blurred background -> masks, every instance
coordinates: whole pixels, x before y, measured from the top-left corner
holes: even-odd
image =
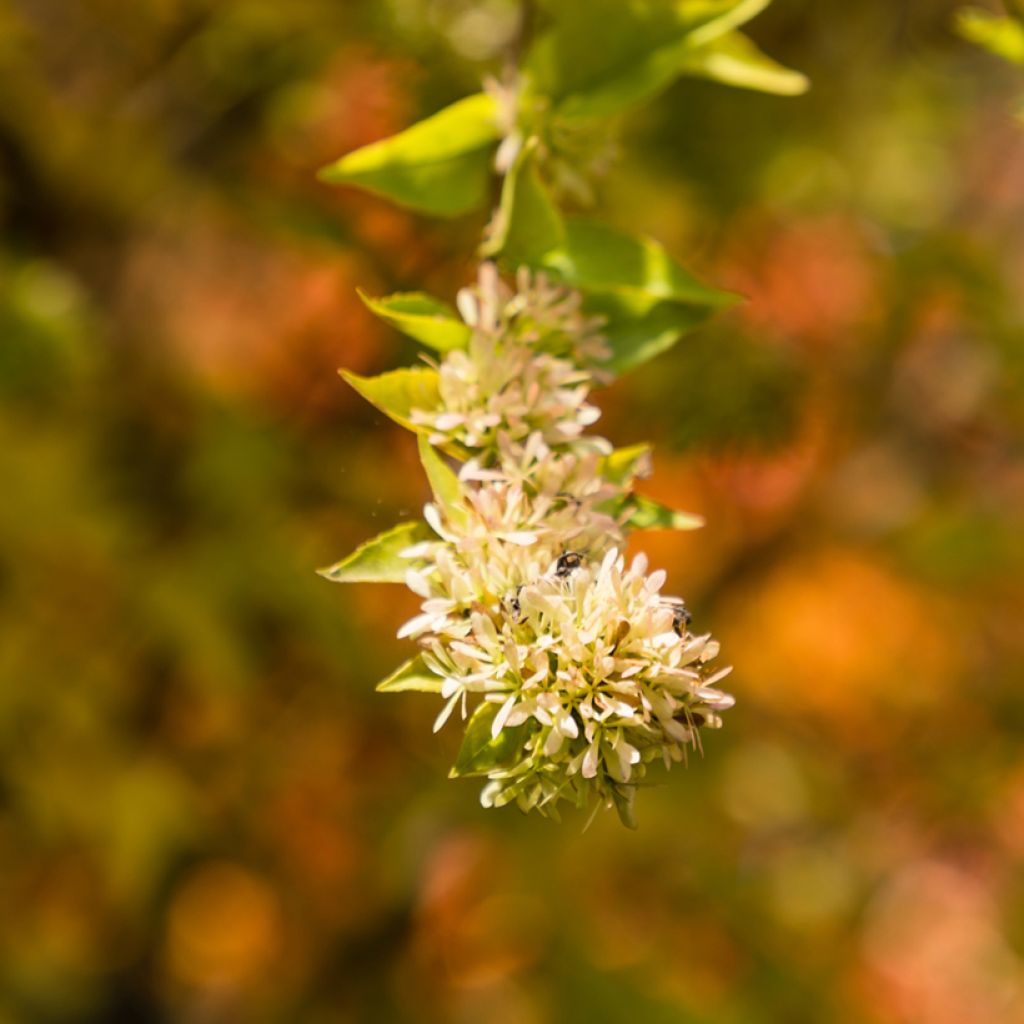
[[[407,654],[393,635],[416,601],[401,588],[331,586],[312,571],[420,507],[427,496],[411,439],[344,388],[335,368],[375,373],[415,359],[414,347],[368,316],[354,294],[420,287],[449,298],[469,278],[482,219],[434,223],[314,181],[315,168],[476,88],[481,73],[498,70],[518,20],[513,0],[0,0],[0,1022],[287,1022],[830,1024],[1000,1024],[1024,1020],[1024,250],[1024,125],[1013,118],[1024,84],[1012,69],[954,37],[948,0],[778,0],[750,31],[769,53],[812,76],[813,92],[790,101],[685,80],[624,127],[623,159],[602,187],[602,215],[656,235],[690,268],[750,300],[601,396],[603,434],[657,443],[651,494],[708,518],[701,533],[636,537],[723,645],[739,704],[699,758],[639,798],[640,832],[627,833],[609,813],[590,828],[479,808],[476,783],[446,780],[458,735],[430,735],[435,698],[375,695],[373,685]]]

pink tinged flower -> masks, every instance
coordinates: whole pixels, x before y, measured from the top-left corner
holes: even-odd
[[[659,569],[652,573],[647,578],[645,585],[647,592],[653,595],[658,593],[664,585],[667,579],[667,572],[663,569]]]
[[[425,505],[423,510],[424,518],[428,524],[438,535],[446,540],[451,541],[455,539],[444,527],[438,510],[435,505],[429,503]]]
[[[720,680],[728,675],[732,672],[732,666],[728,666],[716,672],[703,681],[704,685],[708,687],[711,687]]]
[[[520,530],[518,531],[510,531],[497,534],[498,538],[523,547],[528,547],[537,543],[538,537],[536,531]]]
[[[449,431],[461,425],[465,422],[465,415],[457,412],[446,412],[435,417],[433,424],[434,428],[439,431]]]
[[[504,726],[513,727],[523,724],[533,716],[536,707],[533,701],[527,700],[514,706],[512,710],[506,715]]]
[[[467,289],[460,289],[456,296],[456,305],[459,313],[465,323],[471,327],[476,327],[479,322],[479,311],[476,299],[471,290]]]
[[[406,572],[405,580],[407,588],[417,595],[425,598],[429,598],[431,594],[430,586],[426,576],[423,572],[411,569]]]
[[[492,723],[491,730],[492,738],[496,739],[504,727],[515,705],[517,699],[515,693],[507,698],[497,713]]]
[[[461,691],[456,691],[448,700],[442,710],[435,719],[432,732],[436,733],[439,732],[449,718],[455,706],[459,699]]]
[[[659,718],[659,724],[666,734],[679,743],[689,743],[693,737],[692,731],[686,726],[672,717]]]
[[[574,739],[579,736],[579,727],[572,714],[568,709],[563,709],[561,713],[555,718],[554,727],[563,737]]]
[[[420,614],[409,620],[399,629],[396,635],[398,639],[403,639],[414,636],[430,628],[436,621],[437,617],[430,614]]]
[[[542,749],[545,756],[552,757],[558,753],[564,741],[564,737],[562,733],[556,729],[552,728],[545,739],[544,744]]]
[[[399,552],[399,557],[405,559],[412,560],[428,558],[432,556],[434,552],[436,542],[432,541],[424,541],[406,548]]]
[[[732,708],[735,704],[735,698],[731,695],[714,689],[709,687],[700,687],[695,692],[705,706],[715,711],[723,711]]]

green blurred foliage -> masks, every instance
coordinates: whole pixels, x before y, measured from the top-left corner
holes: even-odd
[[[337,365],[365,375],[412,362],[415,345],[373,318],[355,291],[424,290],[448,299],[467,278],[481,217],[438,224],[315,182],[315,168],[472,92],[514,41],[518,7],[507,0],[87,1],[12,0],[0,9],[0,1022],[602,1022],[990,1024],[1024,1017],[1024,775],[1022,771],[1024,420],[1024,134],[1012,115],[1020,74],[955,37],[952,4],[780,0],[749,28],[760,47],[813,80],[808,96],[786,100],[684,80],[627,121],[622,161],[602,187],[601,215],[654,237],[709,283],[748,299],[602,395],[604,431],[619,444],[656,439],[649,498],[705,514],[704,531],[641,538],[734,664],[738,705],[703,757],[644,795],[637,834],[602,816],[589,831],[477,807],[475,782],[445,779],[456,735],[430,736],[436,697],[377,695],[372,686],[412,652],[392,638],[415,601],[387,584],[334,587],[313,570],[419,509],[427,494],[412,440],[340,383]]]

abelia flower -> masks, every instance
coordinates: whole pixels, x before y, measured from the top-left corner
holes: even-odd
[[[517,276],[519,288],[513,292],[500,278],[493,264],[483,263],[476,287],[461,290],[457,304],[464,320],[473,330],[467,349],[448,352],[438,366],[440,403],[433,409],[412,409],[411,422],[427,429],[431,443],[442,446],[451,443],[476,454],[476,458],[492,464],[500,450],[513,451],[536,433],[550,446],[568,450],[579,445],[584,430],[599,418],[599,410],[586,402],[592,385],[602,376],[598,364],[610,355],[599,332],[600,321],[581,314],[579,293],[550,285],[543,274],[534,275],[524,268]]]
[[[720,725],[719,713],[732,705],[732,699],[715,686],[730,670],[711,667],[719,646],[708,635],[694,635],[675,626],[674,604],[660,595],[665,572],[646,573],[646,558],[639,554],[628,568],[617,548],[611,547],[599,562],[589,560],[564,578],[556,572],[557,560],[516,589],[515,603],[477,600],[464,609],[441,598],[428,598],[435,608],[406,625],[421,638],[426,666],[444,680],[442,692],[448,701],[435,726],[440,728],[457,706],[465,716],[471,700],[476,701],[473,722],[482,719],[501,758],[492,764],[489,752],[481,771],[489,780],[481,796],[486,806],[499,806],[514,799],[521,808],[554,812],[560,799],[584,806],[591,798],[632,800],[632,790],[654,760],[667,766],[685,759],[687,749],[699,744],[698,729]],[[529,547],[520,547],[530,571],[537,569]]]
[[[432,444],[471,453],[458,472],[458,494],[426,505],[423,516],[435,536],[404,549],[407,586],[423,598],[420,612],[398,631],[419,644],[425,670],[438,678],[444,704],[434,724],[437,731],[456,713],[470,721],[454,774],[486,777],[481,799],[486,807],[510,804],[555,815],[560,801],[613,803],[628,821],[637,785],[654,762],[670,767],[700,743],[700,729],[717,727],[733,699],[716,686],[730,670],[713,667],[719,646],[709,635],[691,633],[689,615],[680,599],[663,595],[665,571],[649,572],[643,554],[626,566],[622,552],[629,529],[629,499],[634,477],[649,470],[641,453],[626,471],[605,474],[612,448],[608,440],[584,432],[599,416],[587,400],[605,350],[596,322],[581,315],[579,295],[524,272],[513,292],[486,263],[474,288],[460,292],[458,306],[472,333],[467,349],[447,352],[439,365],[439,406],[410,413]]]

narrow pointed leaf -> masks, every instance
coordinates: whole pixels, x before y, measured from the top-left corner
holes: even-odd
[[[623,504],[622,511],[625,515],[626,526],[631,529],[659,529],[692,530],[704,527],[704,520],[701,516],[671,509],[648,497],[634,493],[628,496]]]
[[[510,767],[518,760],[527,734],[528,724],[504,728],[495,739],[491,735],[491,725],[499,709],[499,704],[485,701],[477,707],[467,724],[463,741],[454,765],[450,772],[451,778],[486,774],[492,771]]]
[[[450,517],[460,518],[465,516],[465,512],[462,487],[456,474],[444,461],[424,436],[420,435],[418,441],[420,459],[428,478],[433,493],[436,500]]]
[[[421,541],[431,539],[432,533],[423,522],[410,522],[401,524],[364,543],[350,555],[331,566],[318,570],[320,575],[334,582],[404,582],[408,570],[414,565],[411,560],[400,557],[400,552]]]
[[[421,293],[399,293],[381,298],[373,298],[359,290],[359,295],[366,306],[380,318],[406,335],[439,352],[465,348],[471,335],[471,330],[448,305],[428,295]]]
[[[440,693],[444,680],[432,672],[426,665],[421,655],[417,655],[403,664],[385,679],[378,683],[375,689],[379,692],[388,692],[393,693],[414,691],[419,692]]]
[[[683,335],[709,318],[712,314],[737,302],[738,296],[705,285],[675,262],[664,247],[651,238],[630,236],[607,225],[575,218],[567,223],[570,270],[566,277],[584,291],[586,312],[605,318],[604,334],[613,353],[607,367],[614,373],[623,373],[666,351]]]
[[[628,828],[635,830],[637,826],[635,815],[635,806],[636,786],[615,786],[612,790],[612,799],[621,823]]]
[[[615,374],[622,374],[652,359],[670,349],[685,335],[708,320],[716,311],[714,307],[670,301],[651,302],[648,298],[634,291],[623,290],[617,293],[609,292],[592,294],[585,297],[584,308],[588,314],[604,317],[605,323],[602,332],[612,353],[605,367]]]
[[[437,370],[427,367],[413,367],[392,371],[373,377],[363,377],[346,370],[339,371],[344,380],[368,401],[386,415],[406,428],[421,433],[426,429],[412,423],[409,417],[413,408],[429,410],[436,409],[439,403]]]
[[[535,146],[527,144],[504,179],[500,202],[491,233],[482,250],[485,256],[501,255],[510,264],[538,267],[563,266],[566,234],[562,216],[537,171]]]
[[[554,100],[558,117],[570,120],[589,120],[610,116],[652,97],[682,73],[681,67],[690,51],[708,44],[758,15],[771,0],[636,0],[627,4],[621,0],[549,0],[554,27],[532,48],[527,64],[536,91]]]
[[[809,80],[800,72],[786,68],[761,51],[747,36],[738,32],[730,32],[707,45],[689,50],[683,55],[677,69],[679,74],[706,78],[725,84],[778,95],[795,96],[805,93],[809,87]]]
[[[646,236],[632,236],[601,222],[574,217],[566,222],[568,262],[567,275],[576,286],[589,290],[638,292],[651,300],[664,299],[717,309],[726,307],[737,299],[734,295],[705,285],[677,263],[660,243]]]
[[[494,147],[501,134],[497,122],[495,101],[490,95],[479,93],[461,100],[396,135],[352,152],[322,170],[319,177],[327,183],[359,186],[421,212],[442,216],[455,216],[482,206],[488,196]]]

